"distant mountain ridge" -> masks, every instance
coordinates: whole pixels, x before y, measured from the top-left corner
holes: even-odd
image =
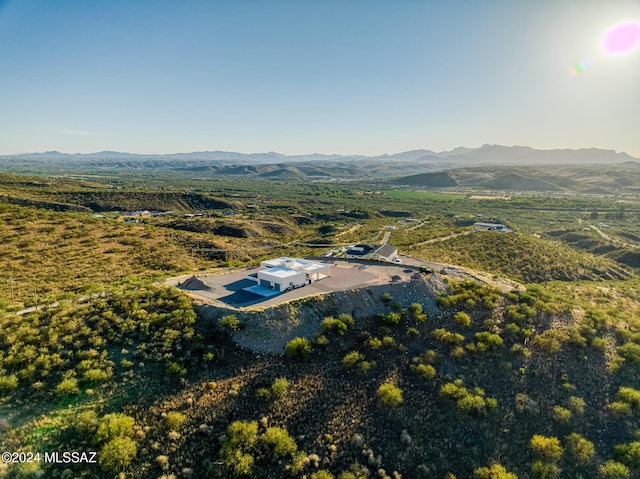
[[[0,156],[0,171],[15,172],[35,172],[47,174],[81,174],[130,172],[135,174],[162,173],[184,177],[211,178],[221,175],[241,176],[270,179],[316,179],[339,180],[376,179],[385,181],[395,178],[394,183],[403,185],[436,188],[450,188],[470,186],[492,189],[527,189],[539,191],[560,191],[573,189],[573,173],[564,179],[549,176],[545,171],[559,165],[578,168],[590,165],[608,167],[624,165],[635,171],[635,165],[640,165],[640,160],[624,153],[594,148],[574,150],[568,149],[538,150],[530,147],[491,145],[486,144],[478,148],[458,147],[449,151],[439,152],[423,149],[374,156],[329,154],[285,155],[277,152],[247,153],[216,151],[164,154],[136,154],[108,151],[85,154],[70,154],[54,151]],[[516,169],[534,167],[542,170],[532,175],[513,171],[511,176],[492,176],[485,172],[466,172],[461,170],[476,168],[502,168]],[[619,184],[624,183],[624,174],[612,183]]]

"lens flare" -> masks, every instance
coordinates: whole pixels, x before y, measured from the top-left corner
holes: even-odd
[[[609,30],[608,30],[603,39],[603,49],[606,54],[617,55],[628,53],[637,47],[640,43],[640,23],[633,21],[626,21],[617,24]]]
[[[589,60],[583,60],[574,64],[570,71],[570,72],[572,76],[576,76],[580,74],[586,69],[588,68],[589,64]]]

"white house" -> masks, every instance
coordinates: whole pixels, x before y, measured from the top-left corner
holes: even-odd
[[[330,275],[330,265],[315,262],[299,258],[280,257],[275,259],[267,260],[261,262],[261,270],[256,273],[249,274],[245,278],[256,282],[257,286],[271,289],[277,291],[285,291],[289,289],[303,286],[327,277]],[[251,287],[247,290],[254,292],[257,291],[255,287]]]

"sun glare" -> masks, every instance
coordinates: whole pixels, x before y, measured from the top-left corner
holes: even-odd
[[[612,55],[617,55],[629,53],[637,47],[640,43],[640,24],[636,21],[625,21],[620,23],[619,23],[607,31],[604,37],[602,46],[605,53]]]

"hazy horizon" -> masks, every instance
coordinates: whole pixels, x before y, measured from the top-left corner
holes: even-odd
[[[176,152],[221,151],[277,152],[287,155],[323,154],[376,156],[420,149],[442,152],[464,145],[521,145],[543,150],[601,148],[640,157],[640,96],[640,50],[635,43],[625,52],[611,52],[605,44],[605,34],[622,22],[640,22],[640,4],[634,1],[560,0],[555,2],[493,1],[478,3],[459,1],[412,2],[359,1],[295,2],[288,0],[233,2],[123,2],[0,0],[0,61],[3,66],[0,95],[0,155],[55,151],[78,153],[113,151],[141,154],[172,154]]]

